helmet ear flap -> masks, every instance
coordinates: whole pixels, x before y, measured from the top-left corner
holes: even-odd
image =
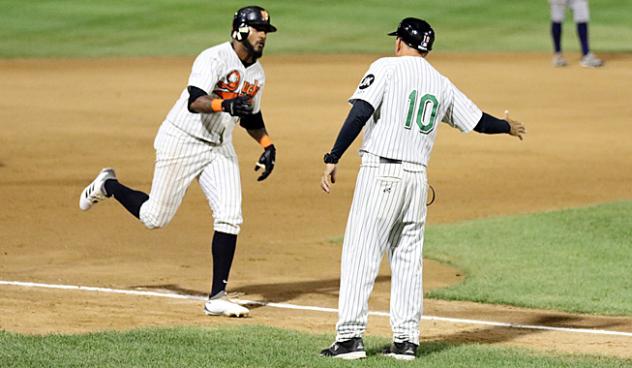
[[[244,23],[243,23],[238,26],[236,30],[233,31],[232,36],[235,40],[240,41],[246,40],[250,32],[250,29],[248,25]]]

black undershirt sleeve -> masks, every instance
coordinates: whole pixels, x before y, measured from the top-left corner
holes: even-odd
[[[508,122],[504,120],[495,118],[495,117],[483,112],[482,117],[474,128],[474,130],[480,133],[486,134],[490,134],[509,133],[511,128]]]
[[[191,105],[195,100],[201,96],[204,96],[208,94],[203,90],[197,87],[193,86],[189,86],[188,85],[187,90],[189,94],[188,105],[187,104],[188,110],[192,113],[198,113],[195,111],[191,110]]]
[[[333,156],[337,159],[340,159],[344,153],[359,134],[368,120],[373,114],[375,110],[368,102],[361,100],[355,100],[352,107],[340,131],[333,147],[330,153]]]
[[[251,130],[265,128],[264,120],[263,120],[261,111],[257,112],[259,113],[248,115],[242,116],[240,119],[240,125],[244,128],[248,130]]]

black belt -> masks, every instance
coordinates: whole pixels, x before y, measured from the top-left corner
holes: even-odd
[[[402,162],[402,160],[399,160],[382,157],[379,157],[379,161],[380,163],[397,164],[401,164]]]

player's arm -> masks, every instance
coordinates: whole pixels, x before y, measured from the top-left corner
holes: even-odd
[[[203,90],[195,86],[190,85],[186,88],[189,93],[188,106],[188,110],[193,113],[207,113],[226,112],[233,116],[244,116],[252,113],[252,105],[251,105],[249,96],[241,96],[231,99],[212,98]]]
[[[276,149],[272,141],[267,132],[261,111],[257,112],[257,113],[241,117],[240,121],[240,125],[247,130],[248,134],[264,148],[264,150],[256,164],[255,171],[262,169],[264,170],[257,180],[261,181],[267,178],[274,168],[276,155]]]
[[[499,134],[503,133],[518,137],[521,141],[523,139],[523,135],[526,134],[526,130],[523,124],[517,121],[510,119],[508,111],[505,111],[505,119],[499,119],[487,113],[483,112],[481,117],[477,124],[473,129],[476,132],[484,134]]]
[[[339,133],[331,151],[324,156],[325,168],[321,182],[321,188],[329,194],[331,183],[335,183],[336,165],[344,153],[361,132],[366,123],[375,111],[372,105],[365,101],[356,99]]]
[[[192,113],[208,113],[226,112],[233,116],[239,116],[251,113],[252,110],[249,98],[245,97],[240,97],[225,100],[214,98],[208,95],[208,91],[212,90],[220,78],[220,72],[224,67],[223,61],[209,55],[207,51],[203,51],[194,61],[187,85],[187,92],[189,93],[188,106],[188,110]]]

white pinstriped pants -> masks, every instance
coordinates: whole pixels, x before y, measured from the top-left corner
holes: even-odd
[[[549,0],[550,4],[551,12],[551,17],[552,21],[561,23],[564,21],[565,17],[566,8],[567,6],[572,9],[574,22],[577,23],[588,22],[590,17],[589,14],[589,8],[587,0]]]
[[[407,163],[383,163],[379,157],[364,152],[343,242],[339,304],[339,318],[336,328],[338,342],[355,337],[362,337],[366,328],[368,317],[368,303],[384,252],[388,250],[391,272],[390,320],[395,342],[409,341],[419,345],[419,327],[422,311],[423,296],[422,287],[422,259],[423,235],[426,213],[427,180],[425,166]]]
[[[168,122],[163,122],[155,139],[156,159],[151,191],[148,199],[140,208],[140,219],[145,226],[151,229],[164,227],[171,221],[182,201],[186,191],[194,179],[198,180],[213,212],[215,231],[238,235],[242,223],[241,200],[241,188],[238,161],[233,147],[230,141],[221,145],[213,145],[190,136]]]

